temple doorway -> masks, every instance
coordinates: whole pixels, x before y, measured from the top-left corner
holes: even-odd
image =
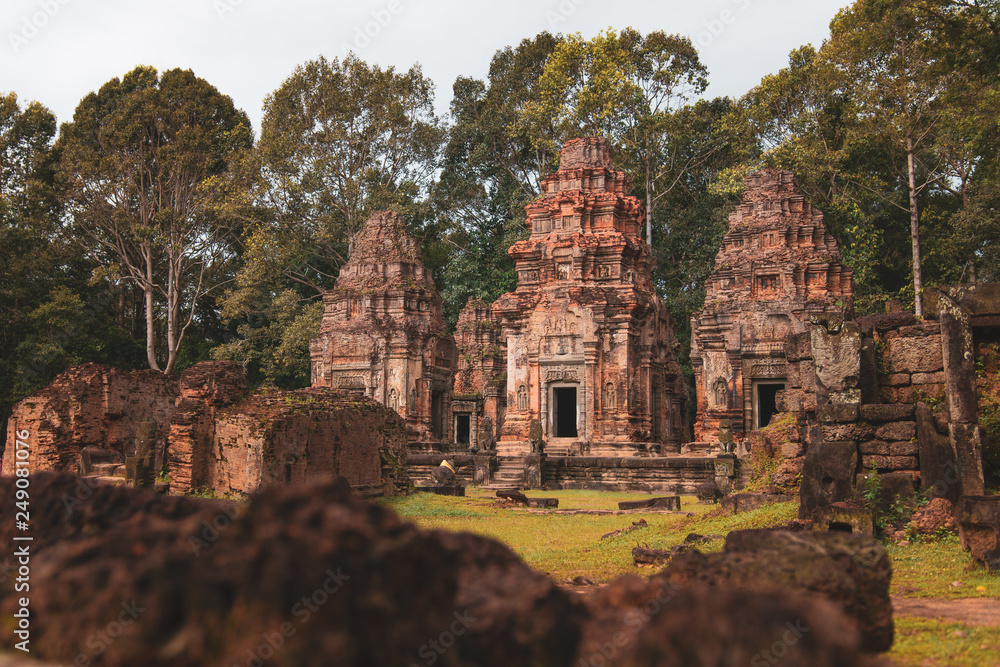
[[[753,426],[754,430],[764,428],[769,424],[772,417],[777,413],[776,398],[778,392],[785,389],[786,386],[784,382],[755,382],[753,388],[754,395],[753,400],[754,415],[753,416]]]
[[[578,416],[578,409],[577,386],[557,386],[552,388],[552,411],[553,437],[560,438],[576,438],[578,434],[577,426]]]

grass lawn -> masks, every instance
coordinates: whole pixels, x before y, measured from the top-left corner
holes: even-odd
[[[721,550],[724,536],[731,530],[771,526],[796,517],[797,502],[777,504],[733,516],[721,516],[709,506],[699,505],[694,497],[682,496],[682,511],[696,514],[637,513],[621,515],[568,514],[519,508],[497,499],[493,493],[470,487],[466,498],[446,497],[423,493],[381,501],[402,516],[424,528],[471,532],[504,542],[528,564],[561,582],[581,575],[602,584],[624,574],[651,575],[657,567],[634,565],[630,551],[637,545],[663,549],[681,543],[690,532],[721,538],[697,547],[703,551]],[[887,545],[893,564],[892,594],[943,599],[985,597],[1000,598],[1000,576],[988,575],[981,569],[971,568],[971,560],[953,536],[929,542],[915,542],[907,546]],[[904,617],[896,619],[896,641],[888,656],[898,666],[946,665],[986,667],[1000,664],[1000,628]],[[618,501],[643,498],[641,494],[588,491],[547,491],[528,494],[559,498],[559,510],[616,510]],[[648,526],[605,539],[601,536],[628,527],[644,518]]]

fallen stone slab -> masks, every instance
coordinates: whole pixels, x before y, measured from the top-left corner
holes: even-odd
[[[688,550],[671,559],[665,570],[654,578],[665,584],[680,587],[708,584],[725,589],[737,588],[752,591],[796,591],[821,598],[838,605],[855,623],[861,635],[861,649],[870,652],[885,652],[892,646],[894,631],[889,587],[891,576],[891,562],[883,547],[871,537],[837,532],[798,533],[766,529],[733,531],[727,537],[724,553],[703,554],[696,549]]]
[[[622,529],[616,530],[606,534],[602,535],[600,539],[603,540],[611,538],[637,530],[645,528],[648,526],[647,522],[643,519],[632,523],[632,525]]]
[[[688,544],[680,544],[668,549],[660,549],[636,546],[632,551],[634,563],[638,565],[652,565],[663,564],[669,561],[677,554],[691,548]]]
[[[519,491],[515,490],[506,490],[502,489],[496,491],[496,496],[499,498],[513,501],[524,505],[528,507],[539,508],[557,508],[559,503],[558,498],[536,498],[538,497],[529,498]]]
[[[873,536],[873,519],[871,511],[865,508],[852,507],[845,503],[835,503],[828,506],[816,508],[813,512],[811,517],[813,530],[823,532],[841,532]]]
[[[417,492],[421,492],[444,496],[464,497],[466,494],[466,489],[464,486],[456,485],[446,485],[444,486],[427,486],[415,487]]]
[[[634,501],[622,501],[617,504],[620,510],[629,510],[653,508],[665,509],[675,511],[680,511],[681,503],[680,496],[672,496],[658,497]]]
[[[734,514],[746,512],[775,503],[791,502],[799,500],[796,496],[791,495],[769,494],[746,493],[730,494],[722,498],[721,503],[721,509],[727,514]]]
[[[962,496],[956,507],[956,516],[959,526],[959,534],[962,547],[970,552],[973,558],[991,572],[1000,571],[1000,496]]]

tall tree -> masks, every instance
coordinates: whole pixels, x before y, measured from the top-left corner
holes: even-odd
[[[403,209],[425,194],[437,168],[444,129],[433,113],[433,82],[423,75],[418,64],[404,73],[369,65],[350,52],[343,60],[319,58],[301,65],[265,100],[262,133],[257,149],[262,178],[257,202],[269,213],[265,221],[256,227],[248,243],[246,261],[251,272],[266,267],[318,292],[329,286],[348,255],[354,237],[371,211],[390,208]]]
[[[329,61],[322,57],[299,66],[265,101],[262,133],[248,169],[256,175],[247,210],[252,212],[242,238],[242,263],[235,282],[222,299],[222,317],[229,322],[233,338],[212,351],[214,357],[235,360],[244,366],[252,382],[292,388],[309,384],[308,341],[317,334],[323,306],[317,302],[323,292],[333,286],[341,266],[347,261],[354,237],[372,211],[392,208],[403,212],[414,234],[428,237],[424,257],[433,273],[440,269],[439,249],[426,198],[439,163],[439,154],[446,130],[433,113],[434,86],[417,65],[404,72],[368,64],[350,52],[346,57]]]
[[[904,183],[907,199],[901,206],[908,212],[909,217],[915,309],[917,316],[922,315],[921,294],[923,283],[921,260],[919,195],[937,180],[938,165],[928,160],[933,133],[940,120],[941,109],[935,102],[948,87],[948,74],[934,66],[939,56],[932,35],[922,20],[916,3],[905,0],[859,0],[850,9],[841,11],[831,24],[831,38],[824,48],[825,55],[841,70],[843,83],[857,100],[858,112],[869,134],[890,137],[901,159],[895,166]],[[886,200],[896,204],[891,197]]]
[[[224,264],[231,254],[232,231],[226,223],[230,166],[252,147],[253,138],[247,115],[234,107],[231,99],[188,70],[173,69],[159,75],[153,67],[139,66],[120,79],[115,78],[80,101],[72,122],[64,125],[55,149],[60,153],[59,177],[74,229],[89,241],[84,246],[103,269],[101,277],[132,282],[142,290],[144,300],[146,355],[150,369],[173,373],[184,337],[202,300],[227,281]]]
[[[707,72],[689,38],[655,31],[644,37],[631,27],[618,32],[610,30],[586,41],[579,35],[570,35],[557,46],[547,62],[539,84],[539,98],[525,109],[523,123],[535,128],[550,122],[562,138],[590,135],[604,135],[614,143],[623,163],[631,162],[630,168],[644,193],[647,213],[647,242],[652,240],[652,220],[657,204],[677,185],[684,171],[704,162],[718,147],[708,147],[707,152],[679,159],[673,137],[672,114],[692,96],[699,94],[707,87]]]
[[[487,82],[460,76],[454,83],[449,139],[444,152],[443,169],[431,197],[440,218],[448,222],[446,238],[452,249],[445,270],[446,283],[442,285],[448,320],[454,322],[462,306],[471,296],[491,301],[516,286],[513,264],[507,253],[508,247],[526,234],[524,205],[539,195],[540,180],[554,169],[558,154],[547,141],[536,141],[529,129],[551,139],[555,130],[550,124],[530,129],[518,123],[523,109],[538,96],[538,82],[547,60],[560,39],[544,32],[531,39],[525,39],[515,48],[507,47],[496,52],[492,59]]]

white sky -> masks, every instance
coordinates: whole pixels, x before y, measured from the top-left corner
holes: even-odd
[[[358,0],[353,3],[257,0],[0,0],[0,92],[15,91],[22,103],[36,99],[52,109],[60,122],[69,120],[81,97],[139,64],[152,65],[161,71],[176,67],[189,68],[228,95],[248,114],[259,134],[262,101],[300,64],[321,55],[340,57],[346,44],[366,61],[405,70],[418,61],[437,87],[436,102],[439,114],[447,112],[453,82],[459,74],[485,79],[493,52],[545,30],[591,37],[604,29],[632,26],[644,34],[658,29],[692,37],[710,74],[707,96],[741,96],[764,76],[786,66],[789,51],[808,42],[817,46],[827,37],[829,23],[839,9],[852,3],[845,0],[495,0],[480,2],[452,0]]]

